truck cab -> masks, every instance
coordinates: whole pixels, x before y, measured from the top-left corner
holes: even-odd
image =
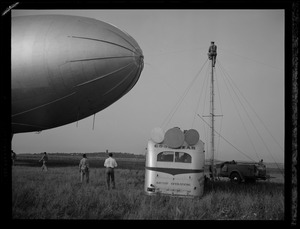
[[[231,181],[235,183],[246,182],[254,182],[259,179],[265,180],[267,179],[266,172],[266,166],[262,163],[242,163],[240,162],[238,163],[233,160],[234,161],[227,161],[217,165],[216,168],[218,177],[225,177],[230,178]]]

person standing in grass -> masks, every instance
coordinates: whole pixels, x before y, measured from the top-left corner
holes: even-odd
[[[40,163],[42,160],[43,163],[41,168],[43,172],[44,170],[47,171],[47,167],[46,164],[48,160],[48,156],[46,152],[45,151],[42,157],[39,161]]]
[[[89,164],[88,160],[85,153],[84,155],[83,153],[83,157],[80,161],[79,166],[79,171],[81,175],[81,180],[82,184],[85,176],[86,183],[89,183]]]
[[[106,178],[107,188],[109,191],[110,187],[110,181],[112,184],[112,189],[115,189],[115,185],[114,172],[114,168],[117,167],[117,163],[115,159],[113,158],[113,154],[111,153],[109,153],[109,157],[105,160],[104,165],[106,168]]]

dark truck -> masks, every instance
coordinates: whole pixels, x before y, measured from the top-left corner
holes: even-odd
[[[232,161],[227,161],[216,165],[217,177],[226,177],[230,178],[231,181],[235,183],[239,183],[243,181],[246,182],[256,182],[256,180],[260,179],[265,180],[268,178],[266,172],[266,167],[262,162],[256,163],[244,163]]]

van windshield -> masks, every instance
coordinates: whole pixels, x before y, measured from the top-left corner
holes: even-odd
[[[157,161],[172,162],[173,162],[174,158],[174,152],[170,151],[166,151],[159,153],[157,156]]]
[[[168,162],[174,162],[174,152],[172,151],[162,151],[164,152],[160,152],[157,156],[157,161]],[[186,163],[191,163],[192,158],[191,157],[190,155],[184,152],[175,152],[175,162]]]
[[[187,163],[191,163],[191,156],[189,154],[182,152],[175,152],[175,162]]]

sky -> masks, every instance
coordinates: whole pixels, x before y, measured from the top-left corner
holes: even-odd
[[[107,22],[127,32],[137,41],[143,52],[145,65],[139,80],[129,93],[96,115],[93,130],[93,115],[78,122],[36,133],[35,132],[15,134],[12,140],[12,149],[17,153],[62,152],[66,153],[81,152],[124,152],[138,154],[145,154],[147,145],[152,130],[156,127],[160,127],[165,131],[176,126],[184,130],[195,129],[200,133],[200,138],[205,144],[206,158],[210,157],[209,118],[204,116],[209,115],[210,97],[210,66],[207,55],[210,42],[214,41],[218,48],[217,62],[215,69],[215,114],[221,116],[215,118],[215,130],[220,134],[215,134],[215,160],[257,161],[262,159],[266,162],[284,163],[284,21],[284,10],[19,10],[12,10],[12,16],[44,14],[59,14],[83,16]],[[176,112],[171,113],[176,107]]]

